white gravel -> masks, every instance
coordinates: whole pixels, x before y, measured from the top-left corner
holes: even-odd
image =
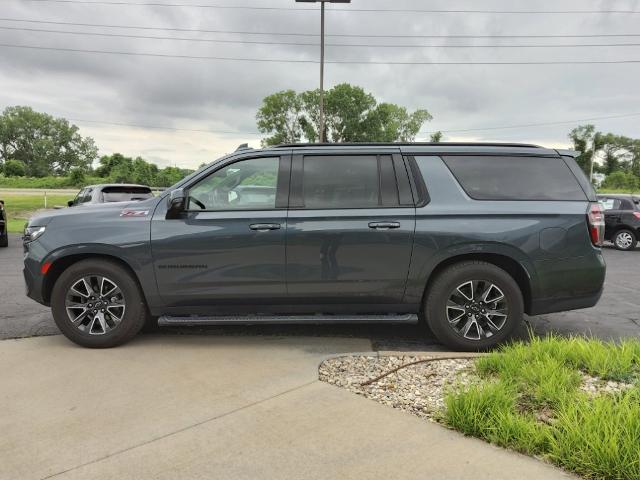
[[[618,394],[633,387],[633,383],[628,383],[609,380],[604,380],[598,377],[594,377],[584,373],[582,373],[582,382],[580,389],[591,396],[594,396],[602,394]]]
[[[472,359],[443,360],[409,366],[387,376],[369,385],[361,384],[383,373],[402,365],[431,357],[395,356],[376,357],[372,356],[346,356],[327,360],[319,367],[319,378],[323,381],[346,389],[389,406],[426,418],[432,418],[444,409],[444,398],[447,387],[453,384],[465,385],[477,380]]]
[[[319,366],[319,379],[323,381],[343,388],[381,403],[424,418],[437,420],[445,410],[444,399],[448,390],[453,386],[462,387],[482,381],[475,372],[474,358],[462,358],[451,360],[437,360],[437,357],[421,356],[344,356],[327,360]],[[582,373],[583,381],[580,389],[590,395],[615,394],[632,387],[632,384],[605,380]],[[434,360],[429,362],[408,366],[368,385],[361,384],[400,366],[426,359]]]

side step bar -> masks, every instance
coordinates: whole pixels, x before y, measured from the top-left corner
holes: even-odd
[[[227,325],[239,324],[243,325],[260,324],[320,324],[343,323],[418,323],[418,316],[414,314],[364,315],[330,315],[263,315],[241,316],[222,315],[218,316],[161,316],[158,320],[158,326],[194,326]]]

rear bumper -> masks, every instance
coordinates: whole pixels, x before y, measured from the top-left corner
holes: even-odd
[[[533,296],[527,314],[535,315],[593,307],[599,300],[603,291],[606,269],[604,258],[600,249],[594,249],[593,253],[580,257],[535,262],[538,275],[538,284],[537,295]]]
[[[603,287],[599,290],[592,294],[580,296],[566,297],[557,297],[538,299],[532,300],[530,315],[537,315],[588,308],[595,306],[599,300],[603,292]]]

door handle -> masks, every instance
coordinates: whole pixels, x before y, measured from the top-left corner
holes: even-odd
[[[277,230],[281,228],[281,225],[276,223],[260,223],[256,224],[252,224],[248,227],[252,230],[257,231],[266,231]]]
[[[371,222],[368,224],[369,228],[376,229],[393,229],[400,228],[400,223],[398,222]]]

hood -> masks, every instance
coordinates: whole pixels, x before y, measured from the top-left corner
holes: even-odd
[[[28,226],[46,226],[53,221],[57,219],[61,219],[80,222],[85,222],[89,227],[92,222],[105,217],[117,217],[129,215],[136,215],[136,212],[148,212],[140,216],[145,216],[150,218],[156,206],[161,199],[157,196],[143,201],[135,201],[117,202],[68,207],[56,210],[47,210],[36,213],[28,221]]]

